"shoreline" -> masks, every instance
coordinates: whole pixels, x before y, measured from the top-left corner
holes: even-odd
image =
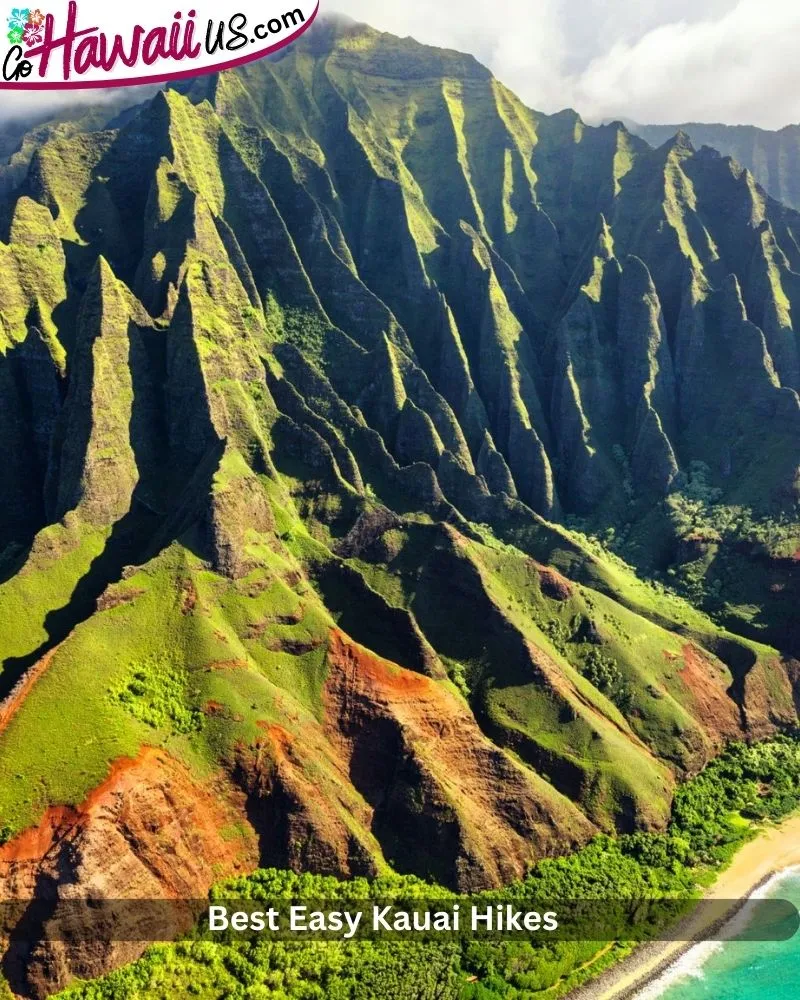
[[[736,854],[714,883],[704,894],[705,899],[731,900],[732,904],[723,917],[712,921],[690,916],[688,929],[696,939],[712,934],[736,915],[748,899],[776,877],[800,865],[800,815],[794,815],[777,825],[766,828],[754,839],[746,843]],[[568,1000],[633,1000],[644,990],[653,984],[703,941],[697,939],[682,941],[651,941],[638,946],[632,954],[568,994]]]

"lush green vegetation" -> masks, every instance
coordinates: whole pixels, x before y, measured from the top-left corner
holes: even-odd
[[[439,943],[361,941],[298,943],[265,939],[209,941],[199,933],[184,942],[152,947],[141,960],[96,982],[76,984],[59,995],[60,1000],[166,1000],[178,996],[195,996],[209,1000],[377,1000],[447,998],[466,1000],[525,1000],[560,996],[626,953],[632,945],[626,942],[445,940]],[[800,804],[800,742],[786,735],[754,746],[735,744],[676,793],[670,825],[665,833],[637,833],[614,838],[602,835],[571,856],[540,861],[526,879],[484,896],[487,901],[527,902],[578,899],[650,899],[666,897],[690,898],[758,827],[747,820],[780,820]],[[347,904],[376,898],[388,902],[433,899],[455,901],[458,897],[415,878],[389,875],[371,881],[360,878],[345,882],[332,878],[269,870],[226,882],[212,891],[211,899],[300,900]]]
[[[750,502],[733,502],[715,481],[707,462],[695,460],[679,475],[667,497],[643,519],[641,510],[633,503],[609,520],[605,510],[598,517],[566,519],[577,535],[604,560],[619,558],[646,575],[654,593],[678,595],[708,613],[715,621],[747,634],[764,633],[767,641],[778,644],[784,632],[770,632],[766,624],[780,625],[783,619],[791,619],[791,612],[783,610],[779,595],[787,589],[786,602],[792,600],[788,576],[780,571],[781,563],[790,566],[800,547],[800,518],[796,504],[783,511],[758,512]],[[768,606],[757,596],[759,587],[770,586],[772,598]]]
[[[185,704],[185,692],[187,677],[186,671],[181,668],[163,652],[157,652],[146,658],[134,668],[131,677],[111,691],[111,699],[127,709],[133,716],[155,729],[171,726],[175,733],[188,733],[202,729],[203,719],[202,712]]]

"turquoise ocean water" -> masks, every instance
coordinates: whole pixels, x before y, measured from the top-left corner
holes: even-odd
[[[800,1000],[800,931],[791,940],[780,942],[733,941],[716,945],[702,945],[688,953],[663,979],[647,988],[639,995],[642,1000],[756,1000]],[[764,893],[765,898],[788,899],[800,908],[800,871],[795,870],[770,884]]]

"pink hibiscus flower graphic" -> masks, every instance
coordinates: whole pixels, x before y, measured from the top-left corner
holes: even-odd
[[[29,22],[25,27],[23,36],[24,42],[27,47],[31,47],[40,44],[43,39],[43,34],[40,26]]]

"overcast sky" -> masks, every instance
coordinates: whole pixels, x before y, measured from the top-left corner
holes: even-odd
[[[590,122],[618,116],[655,124],[696,121],[756,124],[772,129],[800,121],[800,0],[320,0],[323,13],[338,10],[381,29],[473,53],[533,108],[549,113],[571,105]],[[0,99],[0,119],[26,113],[35,106],[72,102],[77,94],[65,95],[14,95],[14,101]],[[98,100],[99,93],[82,91],[83,100]],[[155,0],[140,0],[144,8]]]
[[[654,124],[696,121],[757,124],[771,129],[800,121],[800,2],[796,0],[454,0],[322,0],[322,9],[338,9],[377,28],[473,53],[531,106],[548,113],[571,105],[588,120],[620,116]]]

